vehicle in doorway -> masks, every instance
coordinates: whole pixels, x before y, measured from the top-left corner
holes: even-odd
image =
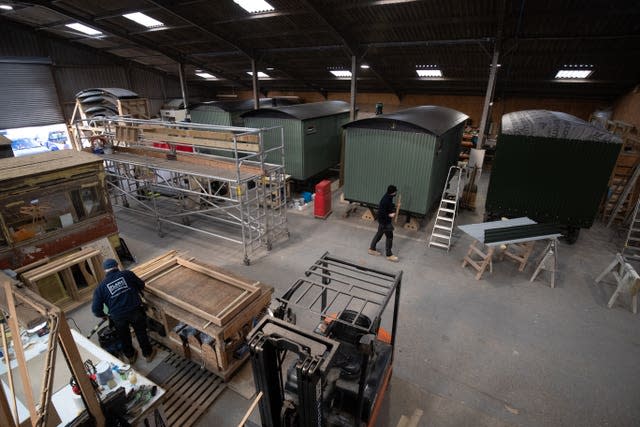
[[[11,146],[15,157],[25,156],[49,151],[48,148],[37,143],[29,138],[18,138],[13,140],[12,141]]]
[[[49,132],[47,141],[45,142],[45,146],[51,151],[55,151],[63,149],[67,149],[71,148],[68,142],[68,138],[65,131],[58,130],[54,131]]]

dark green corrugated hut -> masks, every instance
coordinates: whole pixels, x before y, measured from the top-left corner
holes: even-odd
[[[285,171],[297,180],[305,180],[336,165],[340,158],[340,142],[341,128],[349,119],[350,105],[342,101],[327,101],[322,102],[302,104],[283,107],[265,108],[248,112],[242,115],[246,127],[263,128],[282,126],[284,131]],[[279,162],[278,153],[271,153],[267,158],[269,162]],[[263,143],[267,149],[275,144],[267,137]]]
[[[434,106],[420,106],[389,114],[385,114],[351,122],[345,125],[344,194],[345,199],[370,205],[376,205],[390,183],[397,186],[402,197],[402,211],[423,216],[441,196],[449,167],[457,162],[464,124],[468,116],[458,111],[444,107]]]
[[[617,136],[566,113],[542,110],[528,110],[505,114],[502,119],[502,129],[499,137],[486,200],[485,211],[488,215],[514,217],[527,216],[539,222],[557,223],[575,228],[589,228],[593,223],[621,147],[621,141]]]
[[[240,116],[246,112],[254,109],[254,102],[252,98],[247,100],[215,101],[204,102],[197,105],[190,110],[191,122],[215,125],[228,126],[244,126],[243,120]],[[260,98],[260,108],[292,105],[300,103],[300,97],[275,97],[271,98]]]

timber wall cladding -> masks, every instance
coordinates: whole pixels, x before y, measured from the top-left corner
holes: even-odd
[[[619,120],[633,125],[640,130],[640,85],[638,85],[630,92],[622,97],[615,103],[612,118],[614,120]]]
[[[375,113],[375,104],[381,101],[384,105],[384,113],[390,113],[415,106],[426,105],[435,105],[451,108],[467,114],[471,119],[474,126],[479,126],[484,102],[484,96],[461,96],[447,95],[407,94],[400,102],[395,95],[387,93],[359,93],[357,96],[358,118],[368,117]],[[543,109],[564,112],[586,120],[593,111],[611,106],[609,102],[598,100],[580,100],[557,98],[514,97],[495,101],[492,110],[492,122],[500,123],[502,115],[510,112],[533,109]],[[271,91],[268,96],[300,96],[305,103],[325,101],[321,94],[314,92],[289,92]],[[328,100],[340,100],[349,102],[350,93],[328,93]],[[250,92],[240,92],[239,98],[249,100],[252,96]]]

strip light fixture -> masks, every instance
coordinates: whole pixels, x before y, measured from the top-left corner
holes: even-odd
[[[74,23],[64,25],[67,27],[91,36],[99,35],[103,34],[103,33],[90,27],[80,23],[76,22]]]

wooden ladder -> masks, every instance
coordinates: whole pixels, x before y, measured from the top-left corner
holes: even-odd
[[[457,210],[457,206],[460,198],[462,175],[464,168],[457,166],[451,166],[449,170],[440,202],[429,241],[429,247],[433,246],[445,249],[449,252]],[[454,184],[455,179],[455,188],[451,188]]]

